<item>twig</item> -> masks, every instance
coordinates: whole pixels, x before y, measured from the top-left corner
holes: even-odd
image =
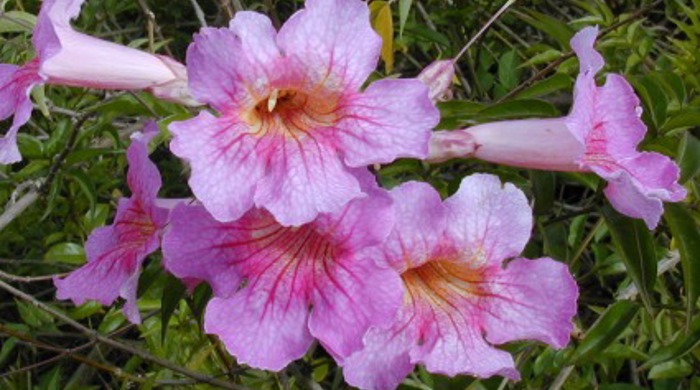
[[[17,297],[50,314],[66,323],[87,336],[91,339],[104,344],[139,357],[144,360],[148,361],[202,382],[228,389],[239,390],[245,389],[245,387],[223,381],[189,369],[178,365],[168,360],[153,355],[147,352],[104,336],[93,330],[86,327],[59,311],[39,301],[32,296],[21,291],[1,280],[0,281],[0,288]]]
[[[661,260],[658,264],[657,277],[667,272],[675,267],[680,261],[680,256],[678,251],[674,250],[668,254],[668,256]],[[636,284],[632,283],[618,293],[616,300],[630,300],[634,298],[639,292]]]
[[[37,190],[32,189],[16,202],[6,209],[0,217],[0,231],[1,231],[22,213],[39,198],[39,194]]]
[[[521,92],[532,84],[545,76],[564,62],[575,55],[574,51],[569,51],[556,60],[551,63],[540,71],[496,101],[498,103],[511,98]],[[658,5],[662,3],[663,0],[658,0],[632,14],[628,18],[619,21],[604,29],[602,29],[599,35],[601,37],[624,25],[628,24],[642,17]]]
[[[37,276],[32,277],[15,275],[7,273],[0,271],[0,278],[20,283],[32,283],[46,281],[51,280],[56,277],[63,277],[69,273],[62,273],[49,275]]]
[[[198,3],[197,0],[190,0],[191,3],[195,11],[195,14],[198,20],[202,27],[206,27],[208,26],[206,21],[204,12],[201,7]]]
[[[573,364],[568,366],[565,366],[560,372],[552,384],[549,388],[549,390],[557,390],[561,389],[561,388],[568,378],[572,372],[574,368]]]
[[[508,0],[481,28],[467,43],[454,58],[454,62],[458,61],[461,56],[482,36],[499,17],[511,6],[517,1],[515,0]]]

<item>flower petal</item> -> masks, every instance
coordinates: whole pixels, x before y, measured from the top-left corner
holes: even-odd
[[[163,265],[170,273],[183,280],[207,281],[211,286],[215,295],[221,297],[229,297],[238,290],[241,279],[229,260],[235,260],[237,256],[228,254],[228,247],[235,246],[237,242],[244,241],[248,232],[237,228],[235,223],[223,223],[216,221],[202,206],[188,206],[180,203],[172,212],[170,219],[170,227],[163,239],[162,247],[163,251]]]
[[[376,67],[382,43],[380,38],[373,30],[370,25],[369,9],[365,3],[359,0],[307,0],[304,9],[297,12],[282,27],[277,38],[277,42],[287,58],[298,68],[306,69],[308,81],[314,85],[324,85],[330,89],[354,92],[358,91],[369,75]]]
[[[571,40],[571,46],[578,58],[580,63],[580,73],[584,73],[594,75],[602,69],[604,65],[604,58],[595,50],[594,46],[598,33],[598,26],[593,27],[587,27],[577,32]]]
[[[419,266],[431,259],[438,249],[446,223],[446,215],[447,211],[438,193],[428,183],[408,182],[392,190],[391,195],[395,202],[396,216],[396,225],[391,234],[376,252],[378,257],[401,273],[409,268]]]
[[[484,325],[486,332],[486,338],[490,343],[501,344],[516,340],[538,340],[558,348],[563,348],[568,342],[573,328],[572,317],[576,314],[577,306],[578,288],[566,265],[547,258],[532,260],[519,258],[509,262],[505,270],[500,270],[488,282],[490,286],[490,297],[485,315]]]
[[[642,218],[650,229],[654,229],[657,225],[663,212],[663,201],[677,202],[686,197],[686,191],[681,185],[677,183],[680,173],[678,166],[668,157],[659,153],[643,152],[634,157],[620,162],[623,169],[612,174],[602,171],[596,172],[609,181],[605,193],[613,207],[621,213],[634,218]]]
[[[532,215],[525,195],[513,185],[509,183],[502,185],[497,176],[483,174],[475,174],[463,179],[459,189],[454,195],[445,201],[448,212],[447,234],[464,252],[465,257],[472,259],[474,265],[482,265],[487,263],[500,265],[503,260],[517,256],[522,251],[529,240],[532,226]]]
[[[423,83],[415,79],[386,79],[373,82],[363,93],[352,95],[345,104],[343,119],[335,126],[346,163],[355,167],[378,163],[387,163],[401,157],[423,158],[427,156],[431,130],[439,122],[439,112],[428,97],[427,88]]]
[[[0,164],[10,164],[21,160],[21,156],[18,148],[16,139],[19,128],[25,124],[30,119],[33,106],[29,96],[33,86],[40,83],[41,79],[38,75],[38,62],[34,60],[21,67],[7,64],[0,64],[0,120],[4,120],[13,115],[12,123],[4,136],[0,137]]]
[[[270,81],[276,74],[276,65],[282,57],[275,43],[276,33],[270,21],[266,16],[253,12],[238,12],[230,24],[230,29],[203,28],[195,37],[187,52],[187,60],[191,91],[198,100],[209,104],[222,113],[232,109],[250,107],[269,94]]]
[[[316,267],[314,288],[311,299],[313,308],[309,322],[309,328],[313,336],[319,339],[326,350],[340,363],[353,352],[362,348],[362,337],[371,325],[386,326],[391,324],[401,304],[403,289],[398,273],[392,269],[379,266],[370,258],[343,257]]]
[[[341,162],[332,146],[309,135],[301,139],[286,137],[280,140],[279,149],[270,154],[269,169],[265,176],[258,183],[255,194],[255,204],[270,211],[281,224],[287,226],[298,226],[314,220],[319,213],[331,213],[340,210],[352,199],[364,196],[357,179]]]
[[[173,153],[189,162],[192,170],[189,185],[195,195],[216,219],[222,221],[230,221],[238,219],[253,206],[253,194],[257,182],[264,174],[264,164],[257,149],[258,141],[246,133],[248,128],[243,124],[228,118],[217,118],[204,110],[196,117],[187,121],[171,123],[169,127],[174,137],[170,146]]]
[[[239,363],[247,364],[253,367],[275,371],[279,371],[292,361],[302,357],[311,345],[313,340],[307,326],[308,312],[306,300],[301,296],[288,291],[288,294],[281,294],[260,289],[247,289],[231,298],[213,298],[207,305],[204,328],[207,333],[218,335],[230,353],[236,357]],[[292,286],[282,282],[280,289],[284,290]]]
[[[451,95],[450,90],[455,73],[455,62],[452,58],[448,60],[439,60],[435,61],[422,70],[417,78],[428,86],[429,90],[429,98],[434,102],[441,100],[445,95]]]

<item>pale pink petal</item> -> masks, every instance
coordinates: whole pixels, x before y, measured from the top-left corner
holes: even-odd
[[[578,295],[578,288],[566,265],[547,258],[532,260],[519,258],[509,262],[504,270],[499,270],[488,282],[490,289],[488,308],[484,310],[486,338],[490,343],[501,344],[517,340],[538,340],[558,348],[563,348],[568,343],[573,327],[572,318],[577,312],[576,302]]]
[[[632,158],[620,161],[621,170],[615,172],[611,174],[603,171],[598,172],[609,181],[605,190],[605,194],[614,208],[623,214],[635,218],[642,218],[650,229],[654,229],[657,225],[663,212],[663,201],[677,202],[686,197],[686,191],[681,185],[677,183],[680,173],[678,166],[668,157],[657,153],[643,152]]]
[[[596,123],[604,134],[604,140],[600,140],[595,137],[596,129],[592,130],[587,141],[587,154],[597,147],[596,143],[604,142],[607,154],[614,157],[622,158],[636,153],[636,148],[645,136],[647,129],[641,118],[642,111],[639,100],[630,84],[621,75],[611,74],[607,76],[606,82],[603,86],[598,88],[595,111]]]
[[[279,147],[274,153],[270,153],[269,170],[257,185],[255,196],[255,204],[270,211],[281,224],[297,226],[312,221],[320,213],[336,212],[353,199],[364,196],[355,177],[340,161],[333,147],[311,136],[303,136],[299,139],[288,137],[281,139]]]
[[[423,160],[429,163],[441,163],[456,158],[462,158],[464,159],[473,157],[478,145],[472,135],[464,128],[459,130],[449,130],[435,131],[431,133],[428,156]]]
[[[211,105],[221,112],[233,109],[251,108],[271,92],[270,87],[271,80],[276,76],[276,64],[282,56],[275,43],[276,33],[270,21],[266,16],[252,12],[238,12],[230,24],[230,29],[203,28],[195,37],[188,50],[187,59],[191,91],[197,99]]]
[[[38,74],[38,62],[33,60],[21,67],[7,64],[0,64],[0,121],[1,121],[13,116],[12,122],[9,128],[5,134],[0,136],[0,164],[10,164],[21,160],[21,156],[18,148],[16,139],[19,128],[25,124],[30,118],[33,107],[29,95],[34,85],[38,84],[42,81]]]
[[[520,377],[510,354],[495,348],[486,343],[482,337],[477,318],[464,313],[452,312],[448,306],[434,312],[433,336],[436,342],[428,348],[428,343],[418,347],[411,353],[412,361],[423,363],[428,371],[453,376],[460,374],[470,374],[482,378],[486,378],[497,375],[516,380]]]
[[[345,161],[350,166],[362,166],[374,163],[387,163],[401,157],[423,158],[427,156],[431,129],[439,123],[439,112],[429,99],[426,86],[416,79],[385,79],[374,82],[362,93],[354,95],[344,103],[343,118],[335,127]]]
[[[381,38],[371,29],[368,5],[360,0],[307,0],[304,9],[297,12],[281,28],[277,40],[279,46],[289,60],[297,66],[306,69],[306,76],[310,84],[323,85],[330,89],[354,92],[358,90],[376,66],[381,48]]]
[[[258,181],[263,177],[265,168],[264,158],[256,148],[260,142],[268,142],[250,136],[245,125],[231,118],[217,118],[204,110],[196,117],[187,121],[174,122],[168,126],[174,137],[170,146],[173,153],[189,162],[192,170],[189,185],[195,195],[215,218],[222,221],[230,221],[238,219],[253,206],[253,195]]]
[[[571,46],[578,58],[580,63],[580,73],[585,74],[583,73],[594,75],[602,69],[604,65],[604,58],[595,50],[594,46],[598,32],[598,26],[594,27],[587,27],[579,31],[571,40]]]
[[[391,195],[395,202],[396,218],[396,225],[388,239],[376,250],[378,258],[385,262],[401,273],[410,268],[420,266],[438,252],[446,221],[447,210],[443,204],[439,194],[428,183],[408,182],[392,190]]]
[[[445,201],[448,212],[447,233],[449,237],[460,245],[464,256],[475,265],[500,264],[503,260],[517,256],[522,251],[529,240],[533,222],[531,210],[524,193],[508,182],[503,186],[497,176],[483,174],[474,174],[463,179],[459,189],[454,195]]]
[[[276,292],[292,288],[284,278],[282,284],[272,292],[261,289],[247,289],[230,298],[213,298],[207,305],[204,328],[207,333],[217,335],[231,354],[235,356],[238,362],[257,368],[275,371],[279,371],[292,361],[302,357],[314,341],[307,327],[308,312],[306,299],[290,291]],[[262,283],[274,285],[273,279]]]
[[[417,79],[423,82],[429,89],[429,97],[433,102],[437,101],[450,94],[450,89],[455,73],[455,61],[451,59],[449,60],[441,60],[435,61],[422,70]]]
[[[125,302],[123,310],[128,321],[135,324],[141,323],[141,318],[137,303],[138,283],[140,275],[140,272],[134,272],[120,287],[120,296],[125,299]]]
[[[188,206],[180,203],[171,213],[169,228],[164,237],[162,245],[163,255],[163,266],[171,273],[182,280],[203,280],[210,284],[216,296],[229,297],[238,290],[241,278],[231,263],[235,262],[238,257],[234,254],[230,254],[235,248],[238,242],[246,240],[248,231],[239,229],[235,223],[223,223],[216,221],[202,206]]]
[[[390,329],[372,328],[368,330],[363,339],[365,347],[344,360],[343,365],[343,371],[344,377],[348,384],[362,389],[389,390],[395,389],[414,368],[416,364],[411,361],[410,351],[416,344],[420,337],[418,321],[410,321],[415,314],[410,309],[402,308],[394,324]]]
[[[393,202],[387,191],[379,187],[375,180],[374,176],[365,169],[353,170],[354,176],[359,180],[362,190],[367,196],[352,201],[345,207],[336,213],[319,215],[313,222],[316,230],[332,237],[335,244],[345,253],[353,253],[362,249],[375,246],[381,243],[386,239],[395,223]]]
[[[316,267],[314,288],[311,299],[313,309],[309,321],[309,328],[313,336],[319,339],[326,350],[341,364],[344,357],[362,348],[362,337],[370,326],[387,326],[391,324],[401,303],[403,288],[398,273],[392,269],[376,265],[371,258],[360,259],[353,257],[343,256],[332,261],[324,262]]]

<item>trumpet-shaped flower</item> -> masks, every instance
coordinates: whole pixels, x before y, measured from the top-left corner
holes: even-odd
[[[157,97],[189,105],[199,105],[188,93],[186,67],[169,57],[154,55],[135,49],[98,39],[75,31],[69,22],[78,15],[84,0],[45,0],[42,5],[32,40],[38,56],[21,67],[0,63],[0,121],[14,115],[10,128],[0,140],[0,164],[14,163],[21,160],[16,141],[16,135],[19,128],[29,120],[32,109],[29,94],[34,85],[46,83],[60,85],[105,89],[148,90]]]
[[[336,212],[353,199],[364,196],[350,168],[392,161],[398,157],[423,157],[427,155],[430,130],[438,122],[439,114],[428,97],[427,86],[415,79],[376,80],[361,92],[361,87],[376,66],[382,42],[370,26],[368,6],[360,0],[307,0],[305,8],[292,16],[277,33],[267,17],[253,12],[239,12],[226,29],[204,28],[196,35],[187,55],[191,91],[197,99],[212,106],[220,116],[204,112],[192,120],[170,124],[174,137],[171,148],[174,153],[189,162],[192,172],[189,184],[196,196],[216,219],[222,221],[235,221],[253,206],[266,209],[283,225],[299,225],[312,221],[318,213]]]
[[[576,81],[573,106],[569,115],[561,118],[519,120],[488,123],[452,132],[436,132],[432,139],[429,161],[442,161],[457,156],[466,157],[471,156],[488,161],[529,168],[568,171],[591,171],[608,181],[605,193],[612,205],[623,214],[644,220],[651,230],[657,225],[663,212],[663,201],[677,202],[684,198],[687,192],[678,182],[680,169],[671,159],[658,153],[636,151],[637,147],[644,137],[647,129],[640,118],[641,112],[639,101],[632,88],[622,76],[611,73],[603,86],[596,86],[595,76],[604,66],[603,58],[593,48],[598,28],[589,27],[576,34],[570,43],[580,60],[580,73]]]
[[[366,189],[371,196],[351,201],[337,213],[320,215],[313,222],[297,227],[284,227],[265,210],[252,209],[235,222],[218,222],[201,206],[179,206],[173,211],[170,228],[163,241],[164,265],[171,273],[184,280],[205,280],[212,286],[215,297],[207,305],[204,327],[207,333],[217,335],[239,362],[263,369],[280,370],[293,360],[303,356],[316,337],[332,356],[341,359],[362,346],[362,336],[370,325],[382,325],[392,320],[401,300],[401,286],[397,273],[388,267],[376,265],[372,258],[362,254],[367,247],[379,244],[388,235],[393,223],[392,201],[385,193]]]
[[[391,389],[397,387],[416,364],[423,364],[428,371],[447,375],[468,374],[484,377],[499,375],[514,379],[519,377],[511,355],[492,346],[516,340],[535,339],[559,348],[567,345],[572,327],[571,320],[576,311],[577,286],[565,265],[548,258],[532,260],[516,258],[504,265],[504,260],[518,256],[529,239],[532,222],[531,212],[523,193],[510,184],[502,185],[497,177],[489,175],[474,175],[463,180],[458,192],[444,202],[434,190],[426,184],[411,182],[392,190],[397,216],[395,227],[387,240],[374,250],[376,257],[385,261],[401,274],[404,290],[403,305],[389,328],[371,328],[364,337],[364,348],[344,360],[344,374],[348,383],[366,389]]]
[[[158,249],[160,245],[160,238],[168,218],[169,209],[157,206],[157,193],[161,186],[161,178],[156,166],[149,160],[147,144],[157,130],[154,122],[147,126],[145,133],[134,139],[127,151],[128,166],[127,181],[133,196],[119,200],[116,216],[112,225],[99,228],[92,232],[85,244],[87,263],[63,279],[55,279],[57,299],[71,299],[77,306],[88,300],[96,300],[105,305],[111,304],[120,296],[126,300],[124,311],[128,319],[133,323],[140,323],[140,314],[136,305],[138,280],[142,264],[146,256]]]

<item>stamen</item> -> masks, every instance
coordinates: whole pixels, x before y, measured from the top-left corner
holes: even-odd
[[[276,106],[279,94],[279,90],[275,89],[271,94],[268,99],[267,104],[268,112],[272,112]]]

